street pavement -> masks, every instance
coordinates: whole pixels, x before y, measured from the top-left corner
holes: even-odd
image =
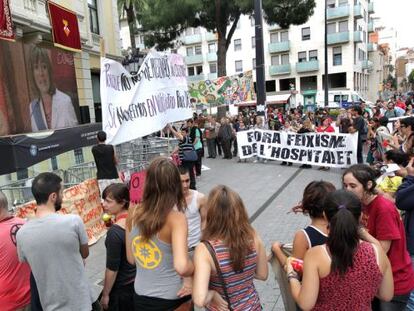
[[[291,242],[294,232],[306,226],[309,222],[309,218],[300,214],[289,213],[290,209],[300,200],[306,185],[313,180],[323,180],[332,182],[335,186],[340,187],[341,169],[332,169],[328,171],[319,171],[315,168],[311,169],[300,169],[298,165],[288,166],[281,166],[280,162],[254,163],[250,160],[246,163],[237,163],[237,159],[227,160],[217,159],[204,159],[203,164],[210,169],[202,171],[202,176],[197,179],[197,190],[207,195],[215,185],[223,184],[228,186],[239,193],[243,200],[254,227],[260,234],[265,244],[266,248],[269,252],[272,241]],[[90,255],[86,263],[87,273],[90,281],[93,285],[96,296],[100,292],[104,275],[105,263],[105,254],[104,237],[90,248]],[[255,281],[263,307],[264,311],[280,311],[284,309],[279,289],[271,269],[267,281]]]

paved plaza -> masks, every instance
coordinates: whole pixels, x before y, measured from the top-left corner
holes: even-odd
[[[300,214],[288,213],[291,207],[295,205],[301,198],[304,187],[313,180],[324,180],[332,182],[338,187],[340,186],[341,170],[332,168],[329,172],[319,171],[315,169],[300,169],[296,166],[281,166],[279,162],[257,163],[235,163],[238,160],[206,159],[203,164],[210,169],[203,171],[201,178],[197,179],[197,189],[206,194],[216,185],[225,184],[238,192],[244,201],[253,225],[260,234],[268,250],[270,250],[271,242],[277,240],[288,243],[293,237],[294,232],[307,224],[310,219]],[[97,294],[102,290],[101,284],[104,276],[105,262],[105,254],[104,237],[90,248],[90,254],[86,265],[89,278]],[[280,311],[284,309],[278,286],[271,270],[267,282],[257,281],[256,285],[259,292],[264,311]]]

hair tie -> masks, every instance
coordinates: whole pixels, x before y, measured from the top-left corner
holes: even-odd
[[[346,205],[339,205],[338,208],[338,210],[342,209],[346,209]]]

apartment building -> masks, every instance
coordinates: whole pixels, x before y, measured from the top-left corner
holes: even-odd
[[[324,64],[324,0],[316,0],[317,5],[314,14],[305,24],[298,26],[292,26],[288,29],[282,29],[277,25],[264,25],[263,35],[264,39],[266,74],[266,91],[268,95],[288,93],[294,89],[304,97],[298,100],[305,104],[315,103],[317,92],[323,90]],[[327,22],[328,26],[328,39],[329,89],[334,90],[353,90],[358,92],[362,97],[366,98],[368,94],[368,82],[370,73],[373,69],[373,64],[368,55],[376,50],[376,46],[369,43],[368,36],[374,29],[371,15],[374,11],[374,3],[367,0],[328,0]],[[217,77],[217,42],[215,34],[199,28],[186,30],[180,40],[181,46],[177,49],[178,53],[184,55],[186,59],[189,81],[195,81],[205,79],[213,79]],[[227,75],[232,75],[245,71],[255,69],[255,31],[253,18],[246,16],[241,16],[227,53]]]
[[[101,122],[100,101],[100,44],[101,38],[105,38],[105,50],[108,57],[121,60],[121,46],[117,6],[117,0],[100,1],[96,0],[53,0],[58,4],[76,12],[78,20],[82,49],[80,53],[72,53],[76,75],[76,86],[80,109],[80,122]],[[47,0],[12,0],[10,5],[15,31],[16,43],[31,43],[45,47],[53,47],[49,17],[47,11]],[[65,169],[74,165],[93,160],[89,147],[79,149],[56,156],[51,159],[39,163],[28,169],[22,169],[16,173],[0,176],[0,185],[14,180],[23,179],[44,171],[51,171],[59,169]]]

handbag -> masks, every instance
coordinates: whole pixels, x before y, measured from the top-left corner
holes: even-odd
[[[209,241],[203,240],[202,243],[204,243],[208,250],[214,262],[216,268],[217,274],[222,286],[226,302],[228,303],[228,309],[231,311],[233,311],[233,308],[231,306],[230,298],[229,298],[226,286],[220,267],[216,257],[216,254],[212,246]]]
[[[191,150],[183,150],[183,161],[190,162],[194,162],[198,160],[198,155],[196,151],[195,150],[193,145],[191,145]],[[188,142],[188,138],[187,137],[186,142]]]

